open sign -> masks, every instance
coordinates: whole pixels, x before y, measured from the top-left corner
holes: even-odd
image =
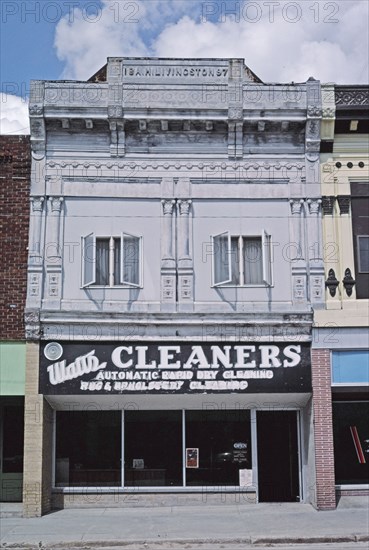
[[[235,443],[234,444],[234,448],[237,449],[246,449],[247,447],[247,443],[237,442]]]

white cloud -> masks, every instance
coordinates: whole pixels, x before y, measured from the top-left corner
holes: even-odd
[[[189,57],[244,57],[247,65],[264,81],[305,81],[311,76],[324,81],[333,81],[337,83],[368,83],[368,58],[367,54],[368,48],[368,5],[366,1],[353,1],[321,3],[320,12],[313,12],[309,3],[301,3],[301,18],[297,23],[288,22],[297,16],[297,12],[292,10],[283,12],[282,8],[275,9],[273,22],[269,10],[260,11],[262,15],[259,21],[251,23],[250,18],[256,18],[255,13],[248,12],[249,21],[240,14],[239,23],[226,17],[224,22],[198,22],[186,16],[180,19],[176,24],[166,27],[157,38],[154,47],[157,56],[166,56],[170,51],[172,56]],[[338,12],[323,11],[323,7],[328,4],[338,7]],[[286,2],[291,5],[297,2]],[[279,2],[280,6],[287,3]],[[259,6],[266,6],[264,2]]]
[[[8,94],[0,93],[0,134],[4,135],[7,134],[13,135],[22,134],[29,134],[28,103],[23,99],[17,96]]]
[[[103,9],[94,22],[88,19],[81,9],[77,8],[73,12],[74,20],[62,19],[56,27],[55,44],[58,57],[65,62],[64,78],[85,79],[95,73],[106,61],[109,56],[207,57],[243,57],[248,65],[265,82],[306,81],[311,75],[323,81],[333,81],[337,83],[366,83],[368,79],[368,2],[364,0],[336,0],[332,2],[295,2],[287,0],[272,2],[257,0],[246,2],[202,2],[191,0],[121,0],[117,2],[102,0]],[[212,11],[213,17],[200,17]],[[237,20],[231,13],[233,5]]]
[[[55,45],[58,58],[66,63],[62,76],[64,78],[85,80],[91,76],[106,63],[107,57],[122,56],[147,56],[152,54],[149,43],[168,23],[177,21],[187,11],[199,12],[199,3],[192,0],[121,0],[115,3],[108,0],[102,0],[103,9],[95,17],[79,8],[75,8],[72,17],[68,14],[57,24],[55,38]]]

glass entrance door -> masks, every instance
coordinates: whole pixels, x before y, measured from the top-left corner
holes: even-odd
[[[258,474],[259,502],[295,502],[300,500],[299,483],[298,434],[297,425],[297,411],[257,411],[257,420],[258,460]]]
[[[0,404],[0,460],[1,464],[0,471],[0,501],[5,502],[22,502],[23,473],[23,453],[24,431],[24,404],[17,399],[12,403],[11,397]]]

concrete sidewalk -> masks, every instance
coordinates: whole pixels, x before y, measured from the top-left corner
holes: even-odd
[[[1,547],[26,548],[72,548],[91,547],[100,548],[121,545],[127,548],[134,544],[166,542],[181,543],[194,543],[200,546],[204,543],[238,543],[249,544],[272,543],[369,541],[368,527],[369,517],[368,497],[347,497],[340,502],[336,511],[318,512],[309,505],[292,503],[282,504],[260,504],[253,506],[221,505],[213,506],[206,505],[190,506],[123,508],[67,509],[38,518],[2,517],[1,522]]]

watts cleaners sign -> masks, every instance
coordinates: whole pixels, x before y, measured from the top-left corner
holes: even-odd
[[[59,394],[70,395],[87,394],[188,393],[232,393],[237,392],[248,393],[311,392],[310,349],[308,345],[296,344],[229,344],[197,343],[193,345],[179,342],[158,344],[126,342],[121,345],[99,343],[93,344],[70,344],[53,342],[41,345],[39,392],[46,395]]]

